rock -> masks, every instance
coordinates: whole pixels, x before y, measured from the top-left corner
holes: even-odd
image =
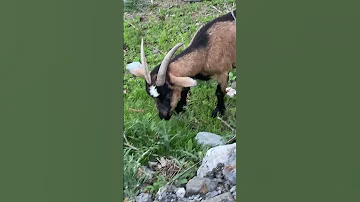
[[[178,197],[177,202],[189,202],[190,200],[186,198],[179,198]]]
[[[223,171],[224,177],[227,180],[233,185],[236,185],[236,148],[235,148],[233,153],[231,154],[229,158],[225,164]]]
[[[226,88],[226,92],[228,92],[226,94],[231,97],[234,97],[236,94],[236,90],[231,87],[227,87],[229,88]]]
[[[207,173],[212,171],[220,163],[224,164],[226,167],[226,163],[228,163],[228,160],[232,154],[236,151],[236,143],[232,143],[234,144],[227,145],[223,145],[212,148],[207,151],[206,155],[202,161],[202,164],[197,171],[197,175],[198,177],[202,177],[206,176]]]
[[[196,136],[195,138],[199,144],[203,145],[204,146],[206,145],[214,147],[213,146],[223,145],[224,143],[222,137],[216,134],[208,132],[199,132]]]
[[[157,167],[158,163],[156,162],[152,162],[150,161],[148,162],[149,168],[153,169]]]
[[[177,194],[175,195],[179,198],[184,198],[185,196],[186,191],[185,190],[184,188],[178,188],[175,193]]]
[[[142,193],[137,196],[135,201],[138,202],[152,202],[153,200],[151,199],[151,195],[147,193]]]
[[[202,200],[202,198],[199,194],[194,197],[194,201],[198,202]]]
[[[175,194],[169,194],[165,196],[161,201],[162,202],[177,202],[177,198]]]
[[[134,202],[136,200],[129,198],[125,198],[123,202]]]
[[[213,191],[206,194],[206,199],[209,199],[214,197],[220,194],[222,192],[220,192],[216,190]]]
[[[236,192],[236,186],[233,186],[230,190],[231,194],[232,193]]]
[[[230,192],[226,192],[226,193],[216,196],[210,199],[202,200],[202,202],[235,202],[235,200],[231,194]]]
[[[236,81],[234,81],[231,86],[231,88],[236,89]]]
[[[155,179],[154,177],[155,173],[154,171],[150,169],[145,166],[140,166],[142,167],[139,167],[136,175],[137,179],[140,179],[141,177],[145,177],[146,181],[146,183],[151,184]]]
[[[231,193],[235,200],[236,200],[236,186],[233,186],[230,190]]]
[[[189,181],[186,185],[186,194],[189,195],[199,194],[200,193],[205,194],[212,191],[216,189],[217,185],[217,182],[210,180],[212,179],[205,178],[201,178],[195,177]]]
[[[167,185],[165,186],[160,188],[157,193],[155,199],[162,202],[166,202],[169,201],[169,202],[175,199],[176,202],[176,195],[174,194],[176,187],[172,185]]]

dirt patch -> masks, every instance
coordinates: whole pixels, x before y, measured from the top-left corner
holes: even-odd
[[[185,4],[192,3],[190,2],[186,2],[189,0],[154,0],[152,5],[150,0],[148,0],[148,5],[145,9],[144,7],[144,11],[132,12],[125,12],[124,15],[124,19],[133,19],[137,17],[141,17],[141,21],[146,21],[149,15],[156,15],[158,10],[156,9],[161,8],[170,9],[175,6],[181,6]],[[197,3],[202,3],[200,2],[194,2]]]

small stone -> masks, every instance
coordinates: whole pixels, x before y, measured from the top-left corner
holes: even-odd
[[[230,190],[231,188],[231,183],[227,181],[225,181],[224,186],[226,190]]]
[[[177,197],[180,198],[184,198],[185,196],[185,194],[186,192],[184,188],[178,188],[176,192],[175,192]]]
[[[224,202],[235,202],[235,200],[233,196],[232,196],[230,192],[226,192],[226,193],[216,196],[210,199],[203,200],[202,202],[221,202],[219,201]]]
[[[202,193],[205,194],[216,189],[218,183],[207,178],[201,178],[195,177],[189,181],[186,185],[186,191],[187,195],[196,194]]]
[[[224,164],[222,163],[218,163],[216,167],[218,171],[219,170],[222,170],[224,168]]]
[[[138,202],[152,202],[153,200],[151,199],[151,195],[147,193],[142,193],[137,196],[135,201]]]
[[[209,199],[214,197],[220,194],[219,193],[217,190],[213,190],[215,191],[209,192],[206,196],[206,198]]]
[[[177,198],[175,194],[169,194],[165,196],[161,201],[164,202],[177,202]]]
[[[149,168],[153,169],[157,167],[158,163],[156,162],[152,162],[150,161],[148,162]]]
[[[233,186],[230,190],[231,193],[236,192],[236,186]]]
[[[231,88],[236,89],[236,81],[234,81],[231,86]]]
[[[165,186],[160,188],[157,193],[155,199],[163,202],[164,201],[171,201],[172,198],[175,197],[175,200],[177,198],[175,194],[172,194],[176,188],[175,186],[171,185],[167,185]]]
[[[220,173],[216,175],[216,178],[219,179],[223,179],[224,177],[225,176],[221,173]]]
[[[208,146],[215,147],[213,146],[223,145],[224,143],[222,137],[216,134],[208,132],[199,132],[196,136],[195,138],[199,144],[203,145],[203,146],[207,145]]]
[[[216,175],[213,171],[209,171],[209,173],[208,171],[204,177],[211,178],[215,178],[216,176]]]
[[[154,171],[150,169],[145,166],[142,166],[138,168],[137,175],[136,175],[138,180],[139,179],[142,177],[145,177],[147,179],[146,182],[147,183],[151,184],[155,179],[154,176],[155,172]]]
[[[189,199],[187,198],[179,198],[178,197],[177,202],[189,202]]]

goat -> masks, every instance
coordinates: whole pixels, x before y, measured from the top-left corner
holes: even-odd
[[[128,65],[127,68],[133,76],[143,78],[146,82],[146,92],[155,99],[160,119],[169,120],[174,110],[178,113],[182,112],[187,103],[187,95],[191,87],[198,85],[195,79],[203,80],[216,79],[218,83],[215,95],[217,96],[217,104],[215,108],[212,112],[213,119],[219,114],[224,115],[225,109],[224,98],[228,81],[229,72],[236,67],[236,10],[234,10],[207,23],[199,29],[193,38],[189,46],[183,51],[172,59],[171,59],[177,50],[183,43],[176,44],[166,55],[161,64],[157,66],[149,73],[144,51],[144,41],[142,37],[141,42],[141,65],[135,66]]]

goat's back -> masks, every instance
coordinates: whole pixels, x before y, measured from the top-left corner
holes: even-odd
[[[236,23],[233,21],[226,21],[220,22],[214,24],[208,31],[209,41],[206,53],[206,63],[203,71],[210,75],[215,74],[219,74],[225,72],[231,71],[233,65],[236,61]]]

